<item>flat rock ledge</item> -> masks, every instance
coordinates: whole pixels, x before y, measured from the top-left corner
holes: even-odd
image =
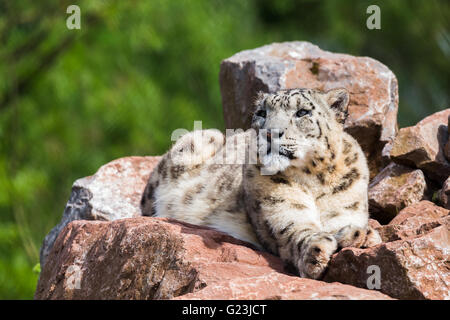
[[[116,220],[112,222],[90,221],[73,221],[66,226],[56,240],[41,274],[34,299],[234,299],[391,299],[386,295],[374,290],[363,289],[348,285],[299,278],[286,272],[280,259],[270,254],[254,250],[247,244],[220,232],[163,218],[140,217]]]

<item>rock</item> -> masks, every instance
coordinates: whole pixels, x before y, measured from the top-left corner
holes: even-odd
[[[450,224],[450,211],[441,207],[440,207],[429,201],[424,200],[414,204],[400,211],[398,215],[387,225],[376,227],[375,228],[380,234],[384,242],[394,241],[422,235],[426,233],[432,229],[442,225]]]
[[[444,183],[441,190],[440,189],[438,195],[440,204],[445,208],[450,209],[450,176]]]
[[[336,281],[367,289],[369,283],[375,284],[372,277],[375,273],[372,268],[379,268],[380,274],[380,291],[392,297],[402,299],[450,299],[450,281],[449,262],[450,234],[449,230],[450,224],[448,212],[439,211],[438,207],[427,201],[423,201],[403,210],[391,223],[396,223],[398,227],[394,239],[398,238],[402,240],[384,243],[377,246],[365,249],[346,248],[335,254],[331,259],[328,271],[323,280],[328,281]],[[389,225],[381,227],[381,229],[390,228]],[[441,223],[433,224],[433,220]]]
[[[316,300],[374,300],[389,299],[391,298],[376,291],[366,290],[338,283],[329,283],[285,275],[277,272],[271,272],[256,277],[252,277],[251,281],[245,278],[239,278],[228,281],[221,281],[196,292],[187,294],[175,299],[185,299],[208,300],[212,299],[219,300],[239,300],[243,299],[248,300]]]
[[[407,228],[416,228],[432,220],[436,220],[448,216],[450,211],[438,206],[431,202],[426,200],[423,200],[404,209],[388,224],[391,225],[397,225],[410,226]]]
[[[336,283],[330,284],[315,280],[303,279],[287,274],[280,259],[267,253],[253,250],[250,245],[218,231],[162,218],[141,217],[109,221],[73,221],[62,230],[49,254],[47,263],[42,270],[35,295],[35,299],[169,299],[177,297],[183,299],[342,299],[390,299],[387,296],[376,291],[362,289]]]
[[[102,166],[94,175],[76,180],[72,187],[70,198],[66,205],[61,222],[51,230],[44,240],[40,253],[40,262],[42,267],[45,264],[46,258],[52,247],[55,240],[60,232],[70,221],[83,219],[86,220],[112,220],[130,217],[136,217],[141,215],[139,204],[141,197],[149,176],[154,167],[159,162],[159,157],[127,157],[115,160]]]
[[[249,128],[251,120],[251,115],[254,109],[253,102],[258,91],[272,92],[282,89],[302,87],[326,90],[344,86],[350,93],[349,116],[345,123],[346,131],[356,138],[361,145],[368,159],[372,178],[382,167],[382,157],[381,153],[384,145],[395,137],[397,130],[398,92],[396,76],[384,65],[373,59],[366,57],[357,57],[344,54],[338,54],[325,51],[309,42],[293,42],[275,43],[251,50],[242,51],[221,62],[220,83],[225,123],[227,128]]]
[[[426,187],[425,177],[421,170],[417,169],[412,169],[408,167],[393,163],[391,163],[381,171],[372,181],[369,186],[369,190],[368,194],[369,200],[369,208],[371,216],[383,224],[387,223],[395,217],[400,210],[423,199],[425,195]]]
[[[430,178],[441,184],[450,176],[450,164],[444,154],[445,145],[448,141],[449,137],[448,126],[448,118],[450,115],[450,108],[439,112],[435,113],[418,122],[415,126],[400,129],[390,151],[390,157],[394,162],[420,168]]]
[[[368,225],[373,228],[376,229],[380,228],[381,226],[381,225],[377,220],[369,218],[369,220]]]

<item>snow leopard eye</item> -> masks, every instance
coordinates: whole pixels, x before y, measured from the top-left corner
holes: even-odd
[[[266,118],[266,116],[267,114],[265,110],[261,109],[259,110],[254,114],[259,117]]]
[[[311,110],[301,109],[297,111],[295,115],[297,117],[302,117],[306,115],[311,115]]]

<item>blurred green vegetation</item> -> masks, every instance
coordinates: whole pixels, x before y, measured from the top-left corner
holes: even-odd
[[[177,128],[192,129],[194,120],[203,120],[203,126],[224,129],[218,80],[220,61],[239,51],[274,42],[294,40],[306,40],[332,51],[373,57],[387,65],[398,76],[400,95],[399,124],[403,126],[411,125],[427,115],[449,107],[450,85],[450,14],[448,1],[399,0],[395,1],[229,0],[116,1],[112,0],[60,1],[44,0],[8,1],[0,0],[0,295],[0,299],[32,298],[37,280],[38,253],[43,237],[60,219],[74,180],[94,173],[102,164],[119,157],[131,155],[154,155],[163,153],[170,144],[170,133]],[[381,9],[381,30],[367,30],[366,25],[366,7],[377,3]],[[67,30],[66,25],[66,9],[72,3],[81,7],[81,30]]]

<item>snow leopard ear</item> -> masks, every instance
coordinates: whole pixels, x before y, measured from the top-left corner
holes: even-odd
[[[337,89],[333,89],[325,93],[327,102],[329,107],[335,112],[336,118],[337,121],[342,124],[344,123],[348,115],[349,94],[347,90],[343,88],[339,88]]]

